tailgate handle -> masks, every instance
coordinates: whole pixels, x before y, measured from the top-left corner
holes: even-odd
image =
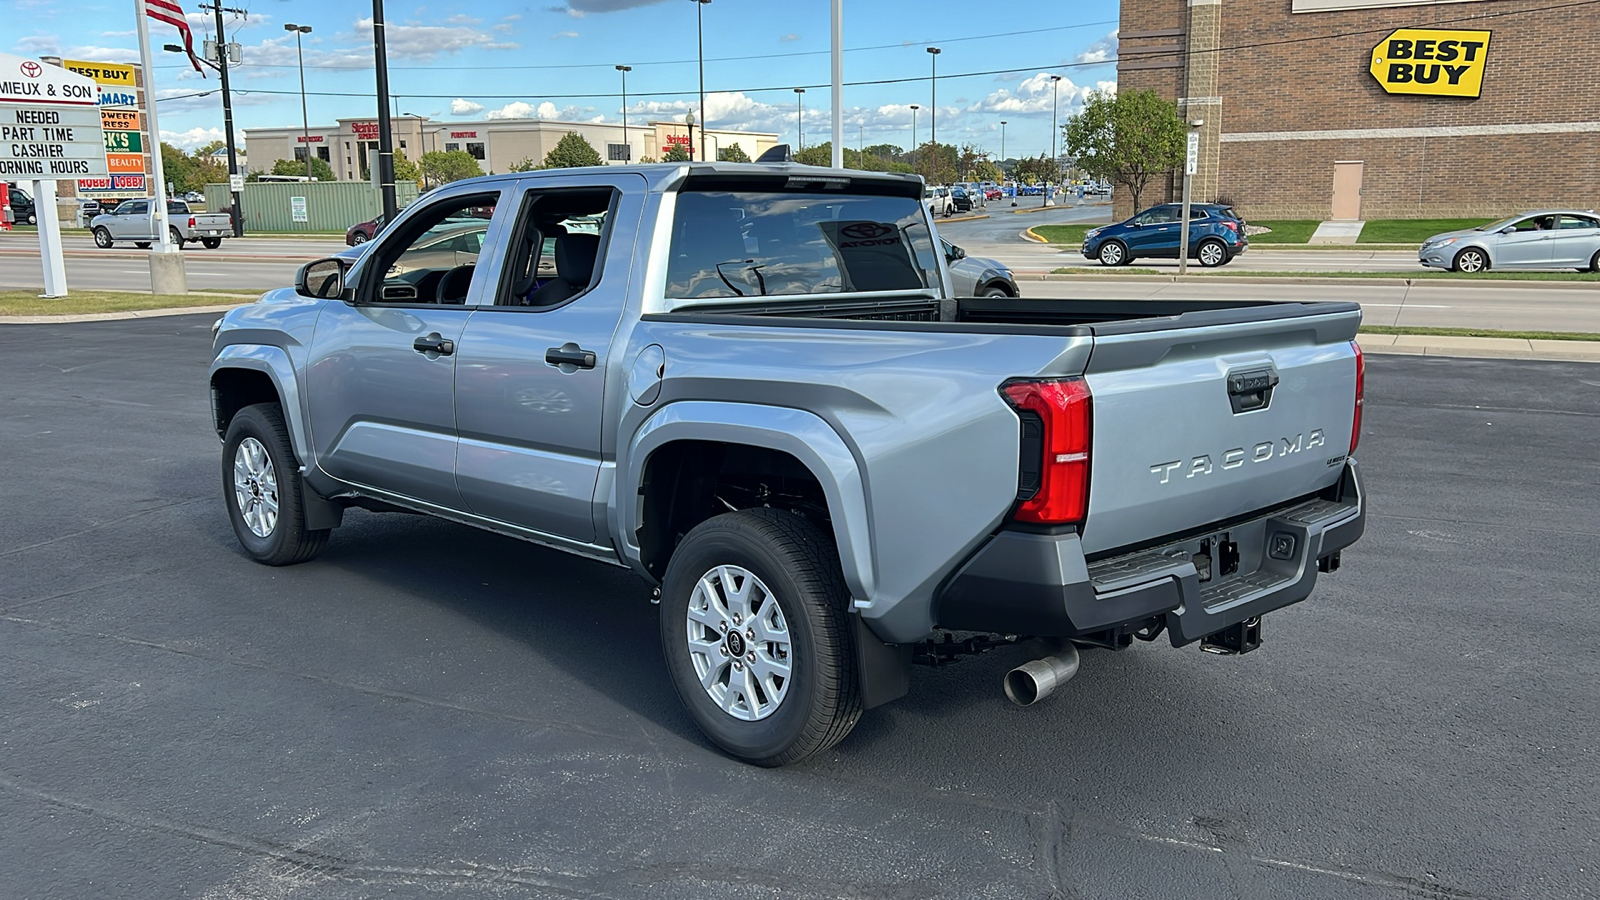
[[[1280,383],[1280,377],[1273,367],[1265,367],[1251,370],[1227,373],[1227,389],[1232,410],[1236,414],[1264,409],[1270,404],[1273,389]]]

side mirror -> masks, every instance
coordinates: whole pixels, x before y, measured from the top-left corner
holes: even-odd
[[[1135,221],[1131,221],[1127,224],[1133,228],[1142,228],[1143,226],[1141,222]]]
[[[949,255],[949,259],[952,261],[958,260],[966,258],[966,254],[963,248],[951,244],[951,249]]]
[[[336,299],[343,293],[345,268],[342,260],[330,257],[305,264],[299,270],[296,277],[295,288],[297,294],[316,299]]]
[[[1500,230],[1499,234],[1507,235],[1515,233],[1517,230],[1515,226],[1508,226]]]

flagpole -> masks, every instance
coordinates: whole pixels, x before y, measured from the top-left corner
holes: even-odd
[[[138,36],[147,121],[152,146],[150,150],[153,178],[152,202],[156,206],[154,219],[158,224],[159,251],[150,254],[152,287],[155,293],[186,293],[186,279],[179,247],[170,244],[170,231],[157,109],[157,97],[152,75],[153,71],[149,37],[147,0],[135,0]]]

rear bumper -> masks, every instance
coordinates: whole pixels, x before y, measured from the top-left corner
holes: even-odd
[[[1315,585],[1320,561],[1356,542],[1364,531],[1365,511],[1361,479],[1355,462],[1348,462],[1333,499],[1319,498],[1277,510],[1200,535],[1113,558],[1085,562],[1077,534],[1054,535],[1002,530],[961,569],[936,600],[936,620],[944,628],[1071,638],[1162,618],[1176,647],[1307,598]],[[1237,573],[1203,581],[1195,556],[1205,545],[1215,548],[1222,539],[1237,548]],[[1209,568],[1218,573],[1221,560],[1214,554]]]

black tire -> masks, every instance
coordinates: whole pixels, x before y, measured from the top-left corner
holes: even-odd
[[[206,249],[217,249],[222,245],[222,238],[202,238],[201,242]]]
[[[92,234],[97,247],[104,249],[108,249],[113,247],[114,243],[108,231],[104,226],[94,228]]]
[[[1600,251],[1597,251],[1590,261],[1587,271],[1590,272],[1600,272]]]
[[[1096,255],[1102,265],[1112,267],[1127,264],[1130,260],[1127,246],[1119,240],[1108,240],[1101,245]]]
[[[169,238],[171,242],[181,250],[184,246],[184,241],[180,231],[175,227],[169,227]]]
[[[679,698],[701,731],[727,754],[756,765],[770,767],[790,764],[834,746],[853,729],[862,712],[852,627],[847,610],[849,596],[832,539],[800,515],[782,510],[761,508],[723,514],[701,523],[687,535],[671,557],[662,589],[661,632],[665,661]],[[788,628],[791,675],[775,711],[754,721],[734,717],[714,701],[696,673],[688,642],[689,605],[697,583],[717,566],[739,566],[759,579],[770,591]],[[732,640],[725,637],[717,646],[726,647]]]
[[[1202,267],[1213,268],[1225,264],[1228,260],[1229,256],[1226,244],[1222,240],[1208,239],[1201,242],[1196,249],[1196,256]]]
[[[151,242],[145,241],[135,241],[134,244],[136,248],[141,249],[148,249],[152,246]]]
[[[991,298],[1008,298],[1014,295],[1004,286],[997,284],[991,284],[982,291],[981,296]]]
[[[1469,247],[1458,252],[1452,263],[1452,269],[1458,272],[1475,273],[1489,270],[1489,258],[1484,251],[1474,247]]]
[[[352,246],[365,243],[369,238],[365,232],[361,231],[357,231],[353,235],[351,240]]]
[[[247,553],[258,562],[274,566],[292,565],[310,560],[322,550],[330,534],[330,529],[309,530],[305,523],[299,469],[279,403],[263,403],[245,407],[236,414],[229,424],[224,441],[222,467],[224,501],[236,536]],[[235,489],[235,456],[240,444],[252,437],[264,448],[275,478],[278,515],[275,526],[263,537],[253,532],[241,513]]]

